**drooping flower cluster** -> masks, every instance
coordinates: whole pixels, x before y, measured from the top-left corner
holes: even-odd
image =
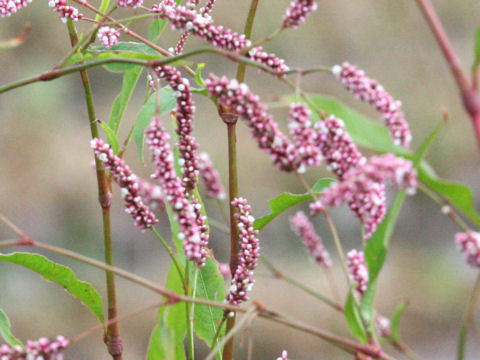
[[[306,215],[301,211],[300,211],[290,218],[290,225],[292,230],[302,239],[305,246],[312,259],[326,268],[332,267],[332,261],[328,252],[324,246],[321,237],[316,233],[312,224],[308,219]]]
[[[135,8],[140,6],[143,4],[143,0],[118,0],[117,4],[119,7],[128,8]]]
[[[246,84],[239,84],[237,80],[229,80],[226,76],[219,78],[211,74],[205,83],[211,97],[215,96],[218,103],[233,113],[245,119],[251,130],[252,137],[256,140],[259,147],[266,152],[270,153],[274,163],[280,170],[287,171],[293,171],[297,170],[301,163],[295,147],[289,139],[278,129],[278,125],[266,111],[266,107],[260,102],[259,97],[251,92]]]
[[[283,350],[281,356],[282,357],[278,357],[277,360],[288,360],[288,354],[286,350]]]
[[[324,157],[327,164],[327,169],[331,171],[341,180],[343,180],[345,173],[351,169],[363,164],[367,160],[360,152],[346,130],[344,122],[334,116],[330,116],[324,121],[319,121],[315,123],[315,127],[318,131],[317,143]]]
[[[204,6],[204,7],[201,8],[200,11],[201,14],[204,15],[210,14],[216,2],[216,0],[207,0],[207,1]]]
[[[17,346],[11,347],[5,344],[0,346],[0,359],[3,360],[64,360],[63,351],[70,345],[70,341],[62,336],[58,336],[55,340],[43,337],[35,341],[29,340],[24,348]]]
[[[71,19],[73,21],[78,21],[78,20],[83,18],[83,14],[80,13],[78,9],[72,6],[68,6],[66,0],[50,0],[48,4],[51,8],[52,7],[54,11],[58,13],[62,21],[63,22],[67,22],[67,19]]]
[[[377,81],[366,76],[363,70],[358,69],[357,67],[346,62],[341,65],[336,65],[331,69],[335,76],[343,83],[345,87],[355,95],[359,100],[367,102],[373,106],[382,116],[390,132],[390,134],[395,144],[407,147],[410,145],[412,136],[407,122],[401,108],[401,102],[393,98]]]
[[[103,26],[98,30],[97,37],[104,47],[109,48],[117,44],[119,40],[120,34],[120,33],[117,29],[107,26]]]
[[[135,221],[135,225],[144,230],[150,227],[158,221],[152,211],[144,204],[140,195],[140,186],[137,177],[130,169],[121,158],[115,155],[110,146],[100,139],[96,138],[91,140],[91,146],[99,160],[103,162],[105,168],[109,170],[113,179],[121,187],[121,194],[125,203],[125,211],[131,215]]]
[[[471,266],[478,268],[480,267],[480,232],[466,231],[468,232],[460,232],[455,235],[455,241],[459,250],[465,255],[467,263]]]
[[[318,135],[316,130],[312,127],[312,123],[310,119],[310,111],[304,104],[298,103],[292,103],[290,109],[288,118],[289,122],[288,126],[296,147],[298,155],[301,157],[301,166],[297,171],[301,173],[304,172],[307,166],[320,166],[323,158],[320,147],[318,145]]]
[[[367,288],[367,284],[369,279],[369,274],[365,262],[364,253],[360,251],[360,252],[354,249],[347,253],[347,264],[349,272],[350,277],[355,287],[354,289],[356,294],[360,297],[366,292]]]
[[[171,0],[163,0],[160,4],[152,6],[151,12],[158,14],[161,19],[168,20],[171,24],[172,28],[179,30],[187,31],[199,38],[203,39],[213,45],[221,49],[232,51],[238,51],[246,48],[250,46],[251,42],[246,38],[244,34],[239,34],[229,29],[226,29],[222,26],[215,26],[211,17],[206,14],[200,14],[194,9],[188,8],[184,6],[175,6],[175,2]]]
[[[285,60],[280,58],[274,54],[265,52],[261,46],[250,49],[246,55],[249,58],[254,61],[262,64],[269,67],[273,73],[280,76],[289,70],[289,67],[285,64]]]
[[[225,190],[221,182],[219,173],[217,171],[214,167],[212,161],[207,153],[201,153],[198,159],[199,161],[198,166],[199,164],[200,177],[205,187],[206,193],[207,196],[213,198],[221,200],[225,199],[226,195]]]
[[[140,195],[144,201],[146,205],[147,205],[153,210],[163,210],[165,207],[165,195],[160,186],[151,183],[140,178],[138,178],[139,189]]]
[[[286,10],[283,21],[283,28],[298,28],[299,24],[305,21],[307,16],[313,11],[317,10],[317,4],[316,0],[292,0],[288,9]]]
[[[1,18],[10,16],[15,13],[20,9],[27,6],[31,1],[32,0],[0,0],[0,16]]]
[[[146,141],[152,153],[153,161],[157,167],[152,177],[159,180],[162,188],[180,226],[179,238],[183,239],[185,255],[189,259],[193,261],[199,266],[203,266],[208,255],[201,237],[201,231],[197,224],[197,217],[195,211],[195,205],[190,202],[186,195],[186,190],[180,178],[176,175],[173,162],[173,153],[168,142],[169,136],[159,118],[154,117],[149,127],[146,131],[147,140]]]
[[[236,222],[240,233],[239,238],[240,247],[238,255],[238,263],[233,275],[229,292],[227,295],[226,300],[228,303],[237,305],[248,300],[248,293],[252,288],[255,281],[253,277],[253,272],[256,267],[259,256],[259,241],[257,237],[259,231],[254,229],[253,225],[255,220],[250,212],[251,208],[246,199],[242,198],[237,198],[232,201],[232,205],[239,211],[235,215]]]
[[[323,206],[329,207],[338,206],[345,202],[350,202],[355,200],[356,194],[368,192],[377,184],[383,184],[388,181],[392,181],[400,188],[406,190],[407,194],[412,195],[414,194],[418,185],[417,181],[416,172],[410,161],[395,156],[391,154],[372,156],[366,163],[359,166],[348,171],[341,182],[334,184],[322,193],[320,200]],[[382,200],[374,199],[370,199],[374,202]],[[358,209],[361,214],[363,210]],[[365,209],[366,213],[369,210]]]
[[[177,105],[174,111],[177,125],[176,132],[178,135],[178,144],[182,169],[182,180],[186,189],[194,189],[197,180],[198,171],[198,158],[196,152],[198,145],[192,134],[193,130],[193,124],[195,107],[190,88],[189,80],[183,77],[180,71],[174,67],[166,65],[160,65],[154,69],[157,76],[162,79],[168,82],[173,91],[176,98]]]

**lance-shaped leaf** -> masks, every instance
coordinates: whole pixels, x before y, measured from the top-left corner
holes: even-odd
[[[102,299],[96,290],[89,283],[78,280],[72,270],[65,266],[53,262],[41,255],[20,252],[9,254],[0,254],[0,261],[12,263],[25,267],[41,275],[46,280],[54,282],[61,286],[69,293],[83,304],[97,317],[100,322],[104,322]]]
[[[6,343],[12,347],[16,346],[20,346],[23,347],[23,346],[22,342],[13,335],[11,331],[11,325],[9,319],[4,311],[0,308],[0,336],[4,339]]]

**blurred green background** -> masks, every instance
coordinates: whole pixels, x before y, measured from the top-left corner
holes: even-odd
[[[296,31],[288,31],[264,47],[284,58],[291,67],[329,66],[344,61],[359,65],[370,76],[379,80],[394,97],[401,99],[414,136],[413,148],[417,147],[442,118],[441,107],[448,108],[450,120],[435,142],[427,158],[441,176],[469,185],[476,194],[480,193],[479,176],[480,158],[469,120],[463,110],[450,72],[414,1],[342,0],[321,0],[317,11]],[[39,83],[0,95],[0,210],[33,238],[71,249],[98,259],[103,257],[100,210],[97,202],[95,173],[89,168],[93,157],[89,145],[90,137],[82,87],[78,75],[74,74],[49,83]],[[453,239],[456,228],[427,198],[420,194],[406,201],[392,243],[386,266],[381,278],[377,302],[380,313],[390,317],[399,302],[410,302],[401,325],[404,340],[426,359],[454,359],[458,328],[476,272],[466,266],[462,256],[456,251]],[[0,264],[0,306],[10,315],[15,333],[23,340],[60,334],[71,337],[94,325],[95,318],[58,286],[42,281],[40,277],[14,265]],[[16,36],[29,21],[33,30],[22,47],[0,52],[0,84],[43,72],[54,66],[70,48],[65,27],[44,1],[37,0],[11,17],[0,21],[0,40]],[[278,174],[266,154],[259,152],[243,123],[238,126],[240,193],[249,199],[256,217],[268,212],[267,201],[284,191],[304,192],[294,175]],[[249,339],[253,337],[253,359],[274,359],[286,348],[292,359],[350,359],[347,355],[314,337],[258,319],[252,329],[237,337],[238,359],[246,359]],[[156,239],[137,230],[129,216],[123,211],[118,189],[114,189],[113,219],[116,265],[164,284],[169,262]],[[251,298],[307,323],[342,334],[348,334],[341,315],[279,280],[272,279],[261,265],[257,271],[257,281]],[[308,260],[302,245],[288,228],[289,212],[278,219],[261,234],[262,253],[285,272],[325,294],[329,292],[323,271]],[[473,36],[480,19],[480,2],[471,0],[455,1],[440,0],[433,2],[467,71],[473,59]],[[226,130],[210,102],[197,96],[196,136],[201,150],[210,153],[225,183],[227,179]],[[121,323],[126,359],[142,359],[156,318],[155,310]],[[90,71],[98,118],[108,120],[109,108],[121,85],[121,76],[100,69]],[[315,74],[302,80],[304,90],[337,96],[358,110],[377,119],[377,114],[366,105],[356,101],[328,74]],[[278,28],[288,0],[260,1],[254,36],[257,40]],[[135,285],[118,279],[119,311],[124,314],[159,300],[156,295]],[[216,21],[241,32],[250,1],[218,0],[213,14]],[[246,77],[250,86],[267,103],[290,91],[285,85],[250,68]],[[332,212],[346,249],[361,247],[358,222],[345,207]],[[98,334],[70,348],[67,359],[109,359]],[[80,278],[92,282],[104,295],[104,275],[101,271],[48,253],[51,259],[71,266]],[[234,75],[235,66],[221,58],[197,57],[208,64],[205,73]],[[143,100],[143,89],[140,85],[125,116],[122,131],[124,137],[135,119]],[[468,359],[478,359],[480,350],[479,313],[475,317],[468,344]],[[218,259],[225,262],[228,258],[227,237],[213,228],[211,243]],[[151,166],[140,165],[133,145],[125,157],[136,172],[146,177],[152,172]],[[317,217],[315,224],[328,248],[334,253],[332,241],[324,220]],[[179,34],[168,29],[159,44],[166,49],[174,45]],[[324,168],[307,172],[307,180],[311,183],[328,174]],[[212,218],[222,220],[215,201],[207,201],[207,210]],[[339,288],[345,288],[337,257],[333,273]],[[286,120],[286,108],[275,108],[272,112],[284,128]],[[159,230],[168,236],[168,224],[165,214],[160,214]],[[10,239],[14,234],[0,224],[0,239]],[[132,29],[146,34],[148,20]],[[191,38],[186,48],[192,48],[203,43]],[[122,40],[132,40],[122,34]]]

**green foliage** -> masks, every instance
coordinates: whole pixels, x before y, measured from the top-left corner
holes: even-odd
[[[203,88],[205,87],[205,83],[203,78],[202,76],[202,72],[206,65],[205,63],[202,63],[198,64],[196,69],[194,79],[198,86],[199,86]]]
[[[113,102],[108,123],[110,128],[113,130],[114,134],[118,134],[119,127],[125,111],[127,107],[143,69],[141,66],[135,66],[125,72],[123,80],[121,92],[117,96]]]
[[[391,332],[392,340],[397,343],[401,343],[401,339],[399,331],[399,326],[401,318],[407,306],[407,303],[401,303],[396,309],[391,319]]]
[[[100,12],[104,13],[105,14],[109,6],[110,2],[110,0],[102,0],[99,8]],[[101,20],[102,16],[100,14],[96,14],[95,16],[95,20],[97,21]]]
[[[102,299],[96,290],[89,283],[78,280],[72,270],[65,266],[53,262],[41,255],[27,253],[18,252],[6,255],[0,253],[0,261],[10,262],[27,268],[41,275],[46,280],[54,282],[63,287],[70,294],[81,302],[97,317],[100,322],[104,322]]]
[[[138,115],[134,126],[133,135],[137,148],[138,155],[141,161],[144,162],[143,154],[145,134],[145,130],[149,125],[155,113],[157,99],[158,95],[154,92],[143,106]],[[160,91],[160,114],[171,112],[176,107],[176,100],[173,91],[169,88],[162,88]]]
[[[148,349],[147,360],[164,360],[168,359],[177,360],[185,360],[185,354],[183,346],[183,341],[185,337],[187,328],[186,315],[187,317],[185,303],[178,303],[178,304],[162,306],[159,311],[157,324],[152,332]],[[184,294],[184,289],[183,284],[176,267],[172,264],[169,271],[166,286],[167,289],[180,294]],[[184,267],[180,270],[184,272]]]
[[[356,337],[363,343],[367,343],[367,334],[365,328],[359,308],[357,303],[352,289],[350,289],[345,303],[344,310],[344,314],[347,321],[348,326],[352,334]]]
[[[269,201],[269,206],[271,210],[271,213],[255,220],[254,225],[255,229],[261,230],[267,225],[274,219],[282,213],[292,207],[302,202],[313,199],[310,194],[301,194],[283,193],[276,198]],[[318,196],[326,188],[330,186],[334,181],[333,179],[329,179],[325,178],[317,181],[317,182],[312,189]]]
[[[20,346],[23,347],[23,346],[22,342],[13,335],[10,329],[11,329],[11,325],[9,319],[4,311],[0,308],[0,333],[1,337],[5,340],[6,343],[12,347],[16,346]]]
[[[107,140],[108,144],[112,147],[113,152],[118,155],[119,147],[119,143],[115,132],[107,123],[101,122],[100,121],[100,126],[102,127],[105,132],[107,136]]]
[[[475,36],[474,59],[474,66],[478,66],[480,63],[480,27],[476,29]]]

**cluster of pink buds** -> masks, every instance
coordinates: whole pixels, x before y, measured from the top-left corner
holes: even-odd
[[[360,297],[365,293],[367,289],[367,285],[369,278],[368,271],[365,262],[364,253],[354,249],[347,253],[347,264],[349,272],[350,277],[355,287],[354,289],[356,294]]]
[[[162,79],[168,82],[174,93],[176,99],[177,105],[174,111],[177,125],[176,131],[178,135],[178,144],[180,155],[180,160],[182,168],[182,178],[184,185],[187,189],[193,189],[196,184],[198,172],[198,158],[196,152],[198,145],[192,134],[193,130],[193,123],[195,108],[190,88],[189,80],[183,77],[180,71],[174,67],[165,65],[160,65],[154,69],[157,76]]]
[[[163,210],[165,207],[165,195],[160,186],[151,183],[140,178],[138,178],[139,189],[140,195],[144,201],[146,205],[147,205],[153,210]]]
[[[377,334],[380,337],[390,337],[391,335],[391,324],[390,319],[381,315],[377,315],[375,321],[375,326]]]
[[[200,177],[205,187],[207,197],[216,198],[214,199],[225,200],[226,196],[225,190],[221,182],[219,173],[217,171],[214,167],[212,161],[207,153],[201,153],[198,159],[199,161],[198,166],[199,164]]]
[[[407,122],[401,108],[401,102],[394,99],[377,81],[366,76],[364,71],[346,62],[341,65],[336,65],[332,68],[332,72],[344,85],[351,92],[360,100],[370,103],[382,116],[390,132],[390,134],[395,144],[407,147],[410,145],[412,136]]]
[[[31,1],[32,0],[0,0],[0,16],[1,18],[10,16],[15,13],[20,9],[27,6]]]
[[[314,0],[291,0],[290,7],[286,10],[283,21],[283,28],[297,28],[300,23],[304,22],[307,16],[313,11],[317,10],[317,2]]]
[[[288,354],[286,350],[283,350],[281,356],[282,357],[278,357],[277,360],[288,360]]]
[[[323,206],[328,207],[338,206],[345,202],[352,203],[356,203],[356,212],[361,215],[365,213],[369,213],[371,204],[384,202],[383,188],[378,188],[378,184],[382,185],[388,181],[393,181],[400,188],[406,190],[407,194],[412,195],[414,194],[418,185],[417,181],[416,172],[410,161],[389,154],[371,157],[366,163],[348,171],[344,176],[341,182],[333,184],[331,187],[324,191],[319,200]],[[360,194],[368,194],[373,190],[377,190],[377,194],[373,193],[367,196],[372,196],[362,205],[361,199],[355,198]]]
[[[320,236],[316,233],[312,224],[308,219],[306,215],[301,211],[300,211],[290,218],[290,225],[292,230],[302,239],[307,250],[310,255],[314,261],[322,265],[326,268],[332,267],[332,262],[329,254],[323,244]]]
[[[288,126],[296,147],[298,155],[301,157],[301,167],[296,170],[300,173],[305,171],[307,166],[320,166],[323,158],[321,151],[317,143],[317,139],[318,135],[316,130],[312,127],[312,123],[310,119],[310,111],[304,104],[298,103],[292,103],[290,109],[288,118],[289,122]]]
[[[200,9],[200,13],[203,15],[205,15],[210,14],[216,2],[216,0],[207,0],[206,4]]]
[[[251,43],[243,34],[239,34],[229,29],[224,29],[223,26],[215,26],[210,16],[199,13],[193,9],[183,6],[175,6],[174,0],[163,0],[160,4],[152,7],[151,11],[159,15],[160,18],[167,20],[171,23],[172,28],[180,30],[187,31],[195,36],[204,40],[221,49],[232,51],[237,51],[250,47]]]
[[[237,305],[248,300],[248,293],[252,288],[254,283],[253,272],[256,267],[259,256],[259,241],[257,237],[259,231],[254,229],[254,218],[250,212],[251,207],[244,198],[237,198],[232,201],[232,204],[237,210],[235,217],[240,234],[239,238],[240,244],[240,249],[238,255],[238,263],[232,278],[230,290],[225,300],[229,303]]]
[[[169,136],[159,118],[153,117],[150,127],[146,130],[147,142],[152,153],[153,160],[156,166],[156,170],[152,177],[159,180],[162,188],[180,226],[180,230],[178,237],[183,240],[185,254],[187,258],[193,261],[199,266],[203,266],[208,255],[208,251],[204,248],[206,245],[202,239],[201,230],[198,226],[197,221],[198,217],[195,211],[198,210],[195,205],[190,202],[186,195],[186,190],[180,178],[176,175],[173,162],[174,157],[169,142]]]
[[[144,230],[149,228],[158,221],[152,211],[144,204],[140,195],[140,187],[138,179],[136,175],[132,173],[130,169],[121,158],[115,155],[110,146],[100,139],[96,138],[91,140],[91,146],[99,160],[103,162],[105,168],[109,170],[113,179],[121,187],[121,193],[125,203],[126,212],[132,215],[135,221],[135,225]]]
[[[480,232],[466,231],[468,232],[460,232],[455,235],[455,241],[460,251],[465,255],[467,262],[470,266],[480,268]]]
[[[109,48],[117,44],[119,40],[120,34],[120,33],[117,29],[107,26],[103,26],[98,30],[97,37],[104,47]]]
[[[317,143],[327,163],[327,169],[332,171],[341,181],[347,171],[360,165],[365,163],[366,159],[360,152],[354,143],[346,130],[344,121],[333,116],[329,116],[325,121],[319,121],[315,123],[315,127],[318,131]]]
[[[262,64],[270,68],[273,74],[282,76],[285,72],[289,71],[289,67],[285,64],[285,60],[278,57],[274,54],[265,52],[261,46],[250,49],[246,55],[249,58],[254,61]]]
[[[78,20],[83,18],[83,14],[80,13],[78,9],[72,6],[68,6],[66,0],[50,0],[48,4],[54,9],[54,11],[58,13],[62,21],[63,22],[67,22],[67,19],[71,19],[73,21],[78,21]]]
[[[62,336],[58,336],[55,340],[44,337],[37,339],[39,340],[33,341],[29,340],[25,348],[18,346],[11,347],[5,344],[0,346],[0,359],[5,360],[64,360],[63,352],[69,345],[70,341]]]
[[[135,8],[140,6],[143,4],[143,0],[118,0],[117,4],[119,7],[128,8]]]
[[[278,166],[280,170],[287,171],[296,171],[301,164],[301,160],[298,156],[295,146],[278,128],[278,126],[271,115],[267,114],[265,105],[260,102],[259,97],[251,92],[246,84],[239,84],[237,80],[229,80],[226,76],[219,78],[211,73],[209,77],[206,81],[206,88],[209,92],[209,97],[216,97],[218,103],[233,114],[237,115],[245,119],[251,130],[252,137],[257,140],[258,146],[264,151],[269,152],[273,160],[274,164]]]

